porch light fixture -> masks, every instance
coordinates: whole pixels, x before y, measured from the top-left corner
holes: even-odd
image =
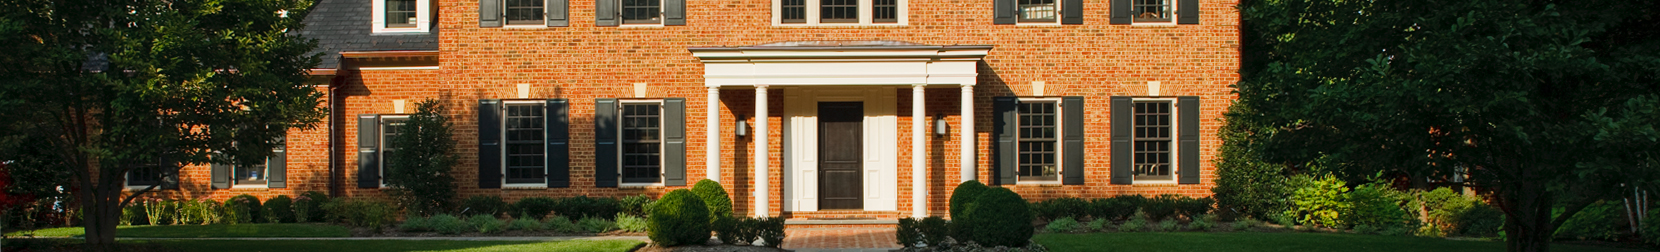
[[[942,137],[946,136],[949,132],[943,114],[936,114],[934,121],[934,134],[938,137]]]
[[[736,123],[735,130],[735,135],[740,138],[747,137],[749,129],[748,124],[743,118],[740,114],[735,118],[739,118]]]

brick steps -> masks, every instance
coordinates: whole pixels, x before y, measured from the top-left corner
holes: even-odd
[[[889,229],[897,227],[897,219],[905,215],[896,211],[841,211],[833,210],[831,211],[796,212],[787,212],[782,216],[786,218],[785,225],[789,228],[873,228]]]

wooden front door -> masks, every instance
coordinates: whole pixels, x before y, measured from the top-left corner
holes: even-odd
[[[823,210],[863,210],[862,188],[862,141],[863,107],[861,102],[820,102],[818,110],[819,176],[819,208]]]

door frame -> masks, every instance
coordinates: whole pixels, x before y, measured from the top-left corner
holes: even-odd
[[[784,212],[803,212],[818,211],[817,140],[818,135],[817,104],[821,102],[854,101],[863,102],[864,110],[863,168],[862,195],[865,211],[897,211],[899,198],[897,172],[898,148],[897,87],[883,86],[842,86],[838,87],[789,87],[784,90],[783,150],[782,207]]]

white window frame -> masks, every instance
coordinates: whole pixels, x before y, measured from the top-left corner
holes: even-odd
[[[549,14],[548,10],[550,9],[545,0],[537,0],[542,1],[545,5],[542,8],[544,15],[539,24],[509,24],[508,15],[508,11],[509,7],[507,1],[509,0],[497,0],[500,5],[502,28],[506,28],[511,29],[518,28],[522,29],[527,28],[548,28],[547,23]],[[385,1],[383,0],[375,0],[378,1]]]
[[[238,179],[236,179],[237,171],[240,165],[228,165],[228,168],[233,177],[228,179],[230,184],[232,189],[246,189],[250,188],[255,189],[264,189],[269,188],[269,181],[270,177],[269,172],[269,164],[271,160],[269,156],[264,158],[264,175],[266,178],[266,184],[260,184],[246,185],[237,183]]]
[[[1054,21],[1043,21],[1039,22],[1025,21],[1020,21],[1020,7],[1017,0],[1010,0],[1012,1],[1016,1],[1015,14],[1016,26],[1026,25],[1049,26],[1057,26],[1062,25],[1061,21],[1064,18],[1062,14],[1062,8],[1061,2],[1064,0],[1056,0],[1052,3],[1054,11]],[[1132,0],[1124,0],[1127,1],[1134,1]]]
[[[389,188],[386,182],[387,178],[386,174],[388,170],[387,163],[388,157],[385,150],[391,140],[385,138],[385,134],[386,130],[389,125],[389,119],[395,120],[400,119],[404,120],[407,127],[408,114],[383,114],[378,117],[376,134],[378,150],[376,152],[379,162],[375,165],[379,166],[378,172],[380,173],[379,180],[380,188]]]
[[[859,22],[855,23],[820,23],[820,0],[805,0],[805,23],[782,23],[782,0],[771,0],[772,5],[771,22],[773,26],[780,26],[784,27],[795,26],[828,26],[832,27],[839,26],[904,26],[908,24],[908,0],[896,0],[896,21],[893,23],[874,23],[874,11],[873,0],[859,0]]]
[[[617,11],[616,21],[619,27],[665,27],[664,22],[666,18],[664,11],[665,4],[663,0],[658,0],[658,17],[656,23],[643,23],[627,24],[623,15],[626,9],[624,4],[626,0],[606,0],[616,2],[615,8]]]
[[[547,182],[550,178],[547,177],[547,170],[551,168],[551,164],[545,162],[546,157],[549,155],[547,145],[548,137],[546,127],[550,127],[545,122],[547,117],[552,116],[545,112],[547,102],[544,100],[503,100],[497,123],[500,127],[499,132],[501,141],[499,153],[500,166],[498,170],[501,174],[500,181],[503,189],[540,189],[547,188]],[[543,147],[544,165],[543,163],[544,175],[543,181],[539,183],[508,183],[507,169],[509,165],[507,157],[508,153],[507,134],[507,121],[508,117],[507,108],[514,105],[542,105],[544,110],[543,117],[544,123],[542,132],[543,136]]]
[[[622,182],[624,176],[622,170],[624,165],[623,158],[625,154],[623,144],[620,140],[624,128],[622,122],[623,118],[621,111],[624,105],[633,104],[653,104],[658,105],[659,113],[658,115],[659,133],[658,139],[664,139],[664,133],[663,126],[666,120],[663,120],[664,114],[663,99],[619,99],[617,108],[618,112],[616,118],[616,136],[618,136],[616,156],[618,161],[614,169],[617,173],[617,182],[620,187],[660,187],[665,185],[664,170],[668,168],[662,163],[663,159],[659,158],[659,167],[658,182],[650,183],[631,182],[627,183]],[[666,140],[659,144],[659,155],[664,155],[666,150]]]
[[[1180,156],[1180,116],[1178,99],[1173,97],[1139,97],[1131,99],[1132,113],[1130,116],[1134,117],[1133,108],[1134,104],[1139,102],[1154,101],[1164,101],[1170,104],[1170,124],[1172,136],[1170,142],[1171,178],[1167,180],[1137,179],[1133,174],[1134,154],[1131,155],[1132,171],[1131,179],[1133,184],[1176,184],[1180,177],[1180,169],[1183,169],[1178,164]],[[1132,134],[1131,145],[1133,154],[1135,141]],[[1135,124],[1132,118],[1131,128],[1133,134]]]
[[[1018,152],[1019,134],[1018,130],[1014,132],[1016,140],[1016,167],[1016,185],[1060,185],[1065,176],[1065,165],[1064,126],[1065,114],[1063,108],[1066,106],[1059,97],[1021,97],[1017,99],[1016,108],[1015,124],[1018,128],[1020,118],[1018,106],[1025,103],[1052,103],[1055,107],[1055,128],[1056,132],[1055,143],[1056,148],[1055,153],[1056,178],[1052,181],[1025,181],[1021,180],[1018,171],[1020,162],[1018,158]]]
[[[415,0],[417,5],[416,14],[417,22],[415,27],[405,28],[393,28],[387,27],[386,19],[387,0],[370,0],[372,3],[372,11],[371,18],[373,34],[395,34],[426,33],[430,32],[433,17],[432,0]],[[505,15],[503,21],[505,24]]]
[[[1130,18],[1132,26],[1176,26],[1179,18],[1179,13],[1178,11],[1180,7],[1177,0],[1161,0],[1169,6],[1168,10],[1170,14],[1169,21],[1165,21],[1145,22],[1135,21],[1135,15],[1137,14],[1132,13]],[[1133,10],[1134,3],[1132,1],[1131,5]]]

